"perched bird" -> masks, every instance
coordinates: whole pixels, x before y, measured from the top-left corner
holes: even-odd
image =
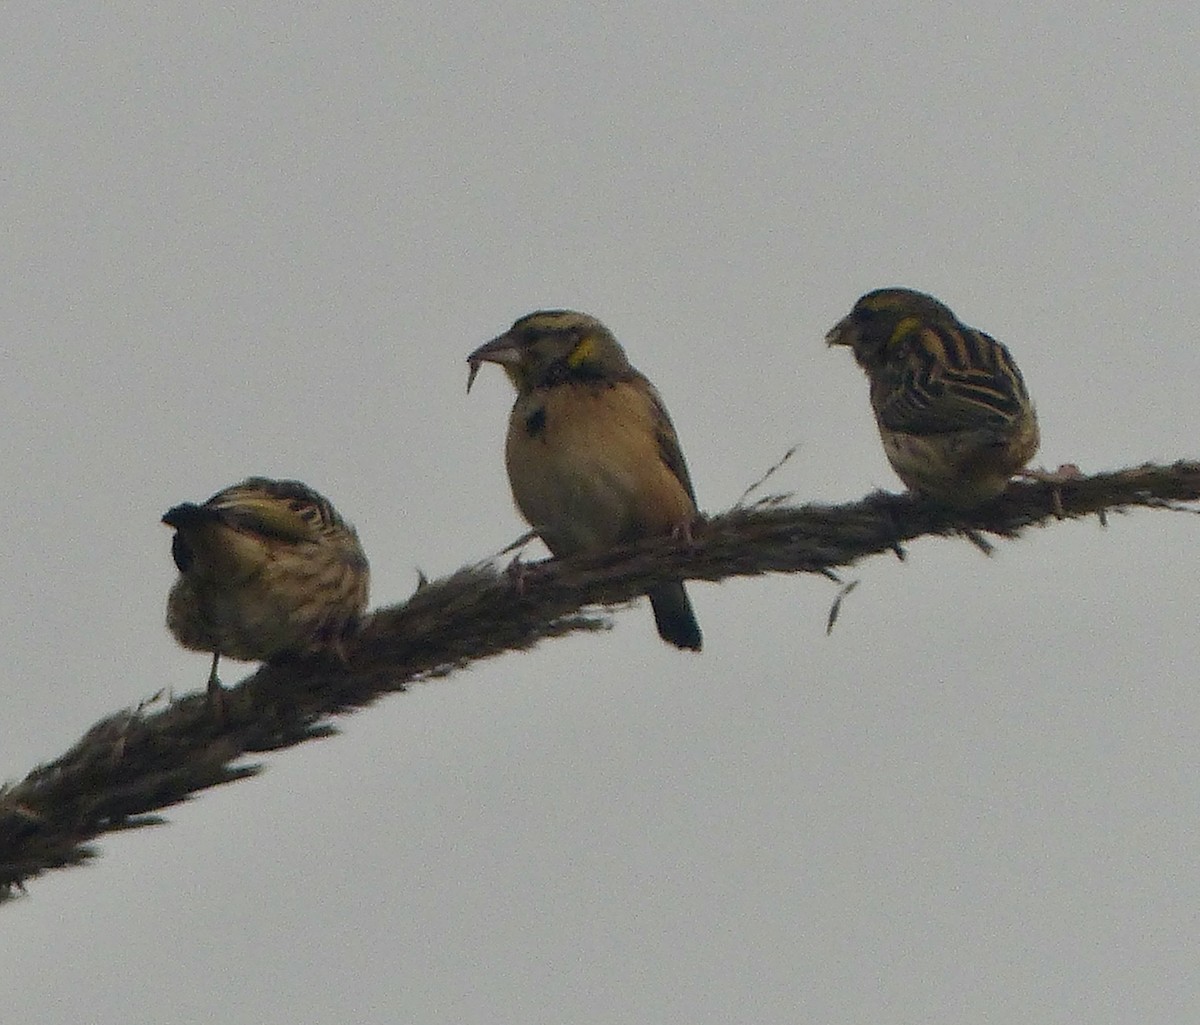
[[[306,655],[327,651],[343,658],[343,642],[356,632],[368,600],[369,566],[354,529],[342,520],[326,499],[300,482],[253,477],[220,491],[202,504],[185,503],[169,509],[161,521],[175,529],[171,552],[181,575],[168,594],[167,627],[184,648],[214,653],[208,684],[210,700],[220,708],[221,692],[216,668],[221,655],[249,661],[267,660],[284,653]]]
[[[654,386],[631,365],[616,338],[596,318],[570,310],[537,311],[517,320],[507,332],[470,353],[468,391],[482,362],[499,363],[518,391],[507,432],[506,466],[516,506],[554,555],[559,556],[604,549],[657,533],[688,537],[697,512],[693,488],[674,427]],[[648,593],[660,637],[677,647],[700,651],[702,636],[682,581],[658,585]]]
[[[962,324],[944,304],[929,295],[902,288],[885,288],[865,294],[825,338],[828,345],[848,345],[869,379],[871,401],[886,456],[907,487],[951,507],[966,509],[999,495],[1033,456],[1040,442],[1037,419],[1021,375],[1007,348],[986,334]]]

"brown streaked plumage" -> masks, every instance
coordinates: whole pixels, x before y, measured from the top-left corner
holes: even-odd
[[[209,681],[210,696],[219,703],[218,661],[221,655],[249,661],[266,660],[285,654],[310,655],[326,651],[342,658],[343,644],[357,631],[368,600],[369,572],[367,560],[353,528],[344,522],[326,499],[300,482],[253,477],[219,492],[201,504],[185,503],[171,508],[161,520],[175,529],[171,552],[180,574],[168,597],[167,626],[184,648],[214,653]]]
[[[946,306],[931,296],[904,288],[885,288],[862,295],[850,313],[825,336],[828,345],[848,345],[869,379],[871,403],[888,460],[907,487],[955,508],[970,508],[998,495],[1035,454],[1040,440],[1036,415],[1020,373],[1007,348],[988,335],[962,324]]]
[[[514,499],[520,512],[556,557],[604,549],[654,534],[688,535],[697,512],[693,489],[673,425],[654,386],[631,365],[615,337],[595,318],[571,310],[542,310],[518,319],[507,332],[470,353],[468,389],[483,362],[499,363],[518,391],[509,422],[506,445],[506,465]],[[656,586],[649,594],[659,636],[677,647],[700,651],[702,636],[682,581]]]

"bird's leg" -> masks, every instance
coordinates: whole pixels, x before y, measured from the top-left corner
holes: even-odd
[[[901,520],[890,500],[894,497],[879,491],[875,493],[883,500],[878,507],[887,524],[886,534],[888,547],[892,550],[898,560],[902,562],[906,560],[907,556],[901,537]],[[917,493],[910,491],[908,495],[921,499]]]
[[[523,597],[527,589],[527,584],[532,574],[531,569],[523,562],[518,553],[508,564],[505,571],[518,597]]]
[[[1065,516],[1062,502],[1061,485],[1069,481],[1082,479],[1084,475],[1075,463],[1061,464],[1054,472],[1043,469],[1026,470],[1018,474],[1019,478],[1047,484],[1051,486],[1051,494],[1052,508],[1056,518],[1061,519]]]
[[[518,552],[507,566],[505,572],[512,583],[515,590],[519,597],[525,594],[527,582],[533,571],[522,562],[519,550],[530,541],[539,536],[536,530],[531,530],[526,532],[496,554],[503,555],[514,551]]]
[[[703,535],[706,522],[706,517],[698,511],[693,513],[692,517],[679,522],[672,526],[670,536],[673,540],[693,550],[697,547],[696,538],[697,534]]]
[[[207,696],[208,706],[214,718],[219,725],[224,725],[226,718],[225,693],[217,674],[220,651],[214,652],[210,673],[207,682]]]
[[[676,524],[672,528],[670,534],[671,538],[675,541],[690,547],[694,544],[693,523],[690,519]]]

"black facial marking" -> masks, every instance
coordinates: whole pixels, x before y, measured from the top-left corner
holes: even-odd
[[[536,436],[544,431],[546,424],[546,413],[544,407],[538,407],[526,416],[525,421],[526,432],[531,436]]]
[[[194,554],[180,533],[176,532],[172,541],[171,552],[173,560],[180,572],[186,572],[194,560]]]

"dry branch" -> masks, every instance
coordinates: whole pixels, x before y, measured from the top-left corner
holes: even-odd
[[[1200,462],[1178,462],[1169,466],[1150,465],[1059,482],[1014,483],[1000,499],[965,515],[908,496],[875,493],[853,504],[792,506],[774,499],[714,516],[697,526],[691,545],[660,538],[599,555],[524,565],[518,577],[486,562],[420,587],[406,603],[378,610],[344,664],[299,660],[268,664],[229,690],[224,723],[216,724],[199,692],[173,701],[157,697],[99,722],[66,754],[0,791],[0,901],[23,889],[23,882],[48,870],[81,863],[95,854],[89,842],[103,833],[160,823],[156,813],[205,789],[256,773],[259,768],[235,763],[247,753],[273,750],[335,732],[327,719],[418,681],[445,675],[476,660],[529,647],[551,636],[608,627],[599,607],[631,602],[655,583],[678,578],[710,580],[770,573],[808,572],[826,574],[876,553],[903,552],[903,543],[925,535],[964,535],[986,550],[985,534],[1012,539],[1029,526],[1140,507],[1194,511],[1180,503],[1200,502]]]

